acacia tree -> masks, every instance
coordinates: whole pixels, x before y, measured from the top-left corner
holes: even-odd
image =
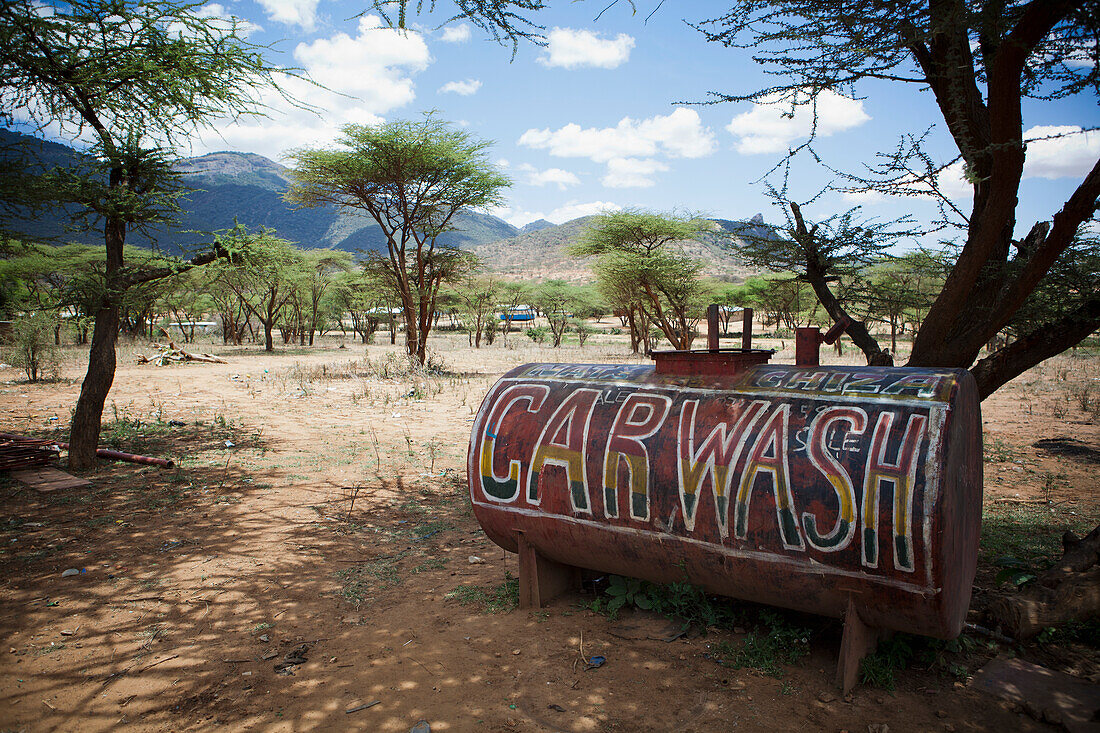
[[[302,253],[289,241],[275,237],[273,230],[262,228],[256,232],[251,232],[238,223],[234,228],[218,235],[218,244],[232,255],[216,265],[222,281],[263,327],[265,351],[273,352],[273,329],[283,315],[287,305],[299,291],[302,281],[306,276],[306,265]]]
[[[974,192],[971,210],[966,213],[939,190],[939,174],[953,161],[937,162],[922,148],[923,133],[907,137],[865,174],[847,176],[848,188],[896,195],[931,196],[940,202],[943,217],[965,229],[965,240],[953,267],[914,340],[909,366],[970,366],[982,398],[1038,362],[1071,347],[1100,326],[1100,298],[1094,292],[1081,297],[1020,339],[974,363],[982,347],[1026,304],[1095,212],[1100,188],[1100,160],[1089,171],[1052,220],[1035,223],[1024,238],[1014,239],[1017,202],[1029,142],[1023,138],[1023,100],[1050,100],[1100,89],[1100,15],[1088,0],[895,0],[857,4],[842,0],[739,0],[725,13],[698,26],[708,39],[730,47],[753,49],[755,59],[783,82],[744,94],[717,94],[723,101],[759,101],[813,106],[822,92],[850,93],[867,80],[913,85],[931,90]],[[815,284],[815,291],[835,318],[836,300]],[[809,239],[815,235],[796,211],[798,235]],[[877,349],[863,334],[851,334],[866,354]],[[813,151],[813,138],[799,149]]]
[[[479,349],[484,336],[490,345],[495,334],[497,314],[496,309],[502,285],[500,280],[490,275],[469,277],[455,289],[455,295],[461,307],[462,316],[474,347]]]
[[[692,259],[676,249],[677,242],[691,239],[710,228],[707,222],[693,218],[670,216],[635,210],[602,213],[570,251],[577,256],[598,256],[596,271],[604,293],[610,298],[613,294],[637,292],[638,296],[625,303],[612,303],[628,309],[632,304],[642,311],[647,319],[659,328],[675,349],[689,349],[708,289],[700,279],[703,263]]]
[[[323,316],[322,303],[326,294],[336,281],[339,275],[350,270],[352,262],[351,253],[329,249],[319,249],[303,251],[305,276],[304,285],[309,302],[308,344],[313,346],[315,333],[322,328],[321,320]]]
[[[485,156],[489,143],[448,125],[429,114],[419,121],[395,121],[373,126],[347,125],[337,142],[340,147],[329,149],[301,148],[289,154],[294,163],[293,181],[284,197],[300,207],[335,206],[348,212],[366,212],[376,221],[386,239],[385,253],[367,252],[365,264],[383,276],[399,296],[405,319],[407,353],[421,364],[425,363],[427,337],[432,327],[440,285],[458,280],[476,265],[470,255],[438,238],[453,229],[456,215],[500,203],[502,190],[511,182],[496,171]]]
[[[265,64],[259,48],[237,35],[235,24],[199,15],[197,2],[114,0],[71,0],[46,6],[33,0],[0,2],[0,119],[28,120],[42,130],[54,124],[73,141],[92,141],[78,168],[52,171],[20,181],[20,190],[31,194],[26,200],[76,203],[86,223],[103,227],[106,258],[104,277],[94,310],[95,320],[88,367],[71,423],[69,466],[80,470],[94,465],[104,403],[113,381],[120,301],[128,287],[171,274],[173,268],[132,268],[124,262],[125,235],[134,227],[171,221],[178,193],[166,154],[182,139],[215,116],[230,117],[250,112],[256,107],[255,88],[272,83],[277,69]]]

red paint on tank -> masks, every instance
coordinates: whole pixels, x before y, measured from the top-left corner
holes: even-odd
[[[946,638],[957,636],[965,619],[976,563],[982,488],[980,409],[973,379],[966,370],[892,368],[755,366],[735,375],[681,376],[655,373],[653,366],[534,364],[511,370],[490,389],[474,422],[468,460],[472,509],[490,538],[506,550],[518,551],[518,534],[543,557],[562,564],[665,582],[686,579],[718,594],[837,617],[843,615],[850,599],[869,625]]]

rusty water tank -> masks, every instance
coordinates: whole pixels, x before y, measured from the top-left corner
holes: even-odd
[[[474,421],[467,460],[473,512],[489,537],[506,551],[519,551],[520,537],[543,558],[559,564],[663,582],[686,580],[716,594],[835,617],[853,607],[866,625],[944,638],[956,637],[964,624],[975,571],[982,501],[981,424],[976,385],[967,370],[757,364],[730,375],[713,349],[710,364],[689,375],[676,365],[528,364],[509,371],[488,392]]]

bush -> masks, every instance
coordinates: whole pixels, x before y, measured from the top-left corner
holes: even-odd
[[[541,344],[545,342],[549,334],[549,329],[543,326],[527,328],[524,334],[537,344]]]
[[[53,344],[55,321],[50,315],[42,312],[29,314],[19,319],[13,324],[12,345],[8,350],[7,359],[13,366],[23,369],[30,382],[36,382],[47,375],[56,377],[60,363],[59,349]]]
[[[574,320],[572,326],[578,337],[579,345],[583,347],[585,342],[589,336],[593,334],[595,331],[585,320]]]

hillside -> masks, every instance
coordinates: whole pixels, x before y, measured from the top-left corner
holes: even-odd
[[[591,258],[576,258],[568,254],[568,246],[580,239],[584,232],[595,220],[596,216],[587,216],[558,225],[542,226],[532,231],[525,231],[513,237],[471,246],[470,250],[479,256],[492,270],[510,278],[521,279],[557,278],[572,281],[592,280]],[[680,244],[687,255],[706,261],[703,274],[721,280],[739,281],[755,271],[746,267],[719,236],[705,235],[698,240]],[[726,220],[715,220],[725,231],[734,234],[751,231],[755,235],[768,236],[762,232],[771,232],[763,224],[762,215],[758,214],[748,222],[737,222]]]
[[[248,227],[269,227],[279,235],[307,248],[332,247],[348,251],[379,250],[386,245],[380,229],[368,216],[340,213],[331,207],[296,210],[281,199],[291,179],[290,169],[263,156],[249,153],[220,152],[179,160],[174,168],[185,185],[193,189],[181,203],[180,225],[148,233],[131,232],[128,243],[177,254],[200,248],[211,241],[211,232],[232,227],[235,219]],[[579,239],[595,217],[584,217],[557,225],[540,218],[520,229],[495,216],[475,213],[458,218],[457,230],[443,235],[442,241],[477,254],[489,270],[516,279],[558,278],[574,281],[592,280],[591,261],[570,257],[566,247]],[[0,128],[0,165],[17,169],[17,150],[33,155],[31,167],[43,168],[76,164],[81,155],[67,146],[42,141]],[[72,210],[62,209],[8,222],[6,228],[36,237],[93,244],[103,243],[99,228],[69,231]],[[685,252],[706,262],[705,274],[719,279],[739,280],[750,273],[717,236],[709,236],[684,244]],[[730,235],[768,236],[768,229],[759,213],[749,221],[714,220]]]
[[[149,247],[154,246],[167,253],[178,254],[201,246],[210,241],[210,232],[233,227],[234,219],[249,227],[265,226],[274,229],[277,235],[309,248],[330,247],[351,251],[384,247],[385,240],[376,224],[366,216],[341,214],[331,207],[296,210],[281,199],[291,178],[289,169],[265,157],[251,153],[218,152],[180,160],[175,166],[183,184],[194,189],[181,203],[183,209],[178,227],[154,229],[147,235],[134,231],[128,238],[129,243]],[[45,142],[7,130],[0,130],[0,160],[6,168],[15,165],[17,151],[31,151],[34,168],[73,165],[81,155],[67,146]],[[69,209],[33,215],[21,211],[21,220],[8,223],[8,228],[36,237],[95,244],[103,242],[99,231],[68,231]],[[451,245],[466,248],[517,234],[519,230],[501,219],[485,214],[471,214],[457,218],[456,230],[443,235],[442,240]]]

